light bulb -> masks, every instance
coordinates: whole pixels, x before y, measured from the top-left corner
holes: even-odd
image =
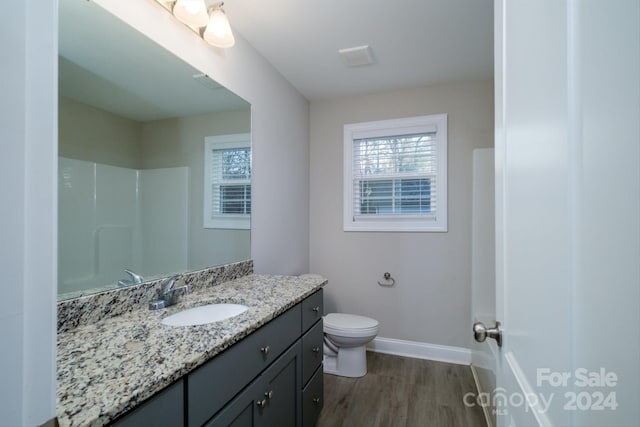
[[[212,28],[213,34],[217,37],[222,37],[230,31],[228,20],[226,16],[220,9],[217,9],[212,12],[209,22],[208,27]]]
[[[173,14],[182,22],[193,27],[202,27],[206,25],[209,20],[204,0],[177,0],[173,9]]]
[[[208,24],[203,34],[203,38],[210,44],[217,47],[227,48],[231,47],[236,43],[227,17],[223,10],[218,7],[213,10],[210,15]]]
[[[205,9],[204,7],[204,3],[200,1],[187,0],[183,0],[184,6],[187,12],[195,15],[199,13]]]

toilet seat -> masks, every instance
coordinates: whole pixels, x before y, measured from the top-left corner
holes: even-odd
[[[323,330],[327,334],[344,337],[353,337],[355,338],[373,336],[377,335],[379,323],[374,319],[363,316],[340,313],[330,313],[323,317],[324,323]]]

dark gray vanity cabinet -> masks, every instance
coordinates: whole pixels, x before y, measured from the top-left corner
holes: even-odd
[[[188,375],[187,384],[188,427],[200,427],[210,419],[241,390],[255,379],[287,349],[300,338],[300,328],[301,306],[298,304],[240,341]]]
[[[323,342],[322,316],[323,310],[323,295],[321,289],[238,342],[186,376],[181,380],[150,399],[111,425],[118,427],[140,426],[235,427],[314,427],[323,404],[323,378],[322,374]]]
[[[272,356],[277,359],[262,366],[252,382],[227,404],[220,406],[222,399],[207,407],[207,413],[216,415],[203,425],[210,427],[293,427],[298,426],[311,427],[315,424],[323,403],[323,379],[322,375],[323,343],[322,315],[323,311],[323,292],[319,290],[288,311],[278,317],[223,353],[232,361],[224,374],[220,368],[207,368],[209,364],[218,366],[218,357],[188,376],[189,427],[199,426],[204,415],[202,411],[205,401],[212,402],[209,391],[205,384],[225,384],[225,393],[230,394],[238,391],[235,377],[227,382],[227,376],[234,376],[241,370],[245,370],[245,360],[250,360],[255,354],[265,353],[261,350],[269,348],[268,356],[261,354],[263,358]],[[215,376],[206,376],[211,379],[198,378],[198,386],[194,385],[193,378],[210,369],[216,370]],[[192,402],[193,393],[198,393],[200,403]],[[254,374],[255,368],[250,364],[252,370],[250,374]],[[233,381],[234,387],[228,387]]]
[[[142,426],[153,427],[172,427],[184,425],[184,381],[180,380],[157,394],[112,424],[111,425],[117,427],[138,427]]]
[[[204,425],[207,427],[246,427],[297,426],[301,415],[301,409],[298,404],[300,384],[300,346],[296,343],[280,357],[233,400],[228,404],[209,422]]]
[[[323,308],[323,298],[322,289],[302,301],[302,318],[303,336],[301,340],[302,352],[302,374],[303,380],[302,403],[302,427],[314,427],[324,403],[323,388],[323,371],[322,367],[323,353],[323,324],[322,320]]]

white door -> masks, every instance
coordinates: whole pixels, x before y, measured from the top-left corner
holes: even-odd
[[[496,318],[503,324],[503,344],[498,353],[495,398],[498,426],[639,426],[640,418],[640,2],[636,0],[495,0],[496,173]]]

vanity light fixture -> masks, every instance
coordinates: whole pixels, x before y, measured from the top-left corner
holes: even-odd
[[[223,48],[227,48],[231,47],[236,43],[227,17],[222,7],[224,3],[220,2],[208,8],[204,0],[155,0],[159,3],[179,20],[201,36],[206,41],[213,46]]]
[[[214,6],[210,14],[208,24],[203,33],[203,37],[205,41],[214,46],[225,48],[231,47],[235,44],[235,40],[227,16],[222,8],[223,2],[218,5]]]

